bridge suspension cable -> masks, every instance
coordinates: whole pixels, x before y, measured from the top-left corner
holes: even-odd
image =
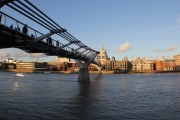
[[[55,34],[63,38],[67,41],[69,41],[69,43],[65,43],[65,44],[60,43],[59,41],[59,44],[62,44],[60,47],[56,49],[57,51],[63,48],[63,49],[66,48],[70,49],[69,53],[66,54],[68,58],[72,54],[73,54],[75,59],[76,59],[76,57],[80,58],[86,61],[87,60],[92,58],[92,57],[94,58],[93,63],[99,64],[97,56],[95,57],[93,57],[99,53],[99,52],[92,49],[84,44],[79,40],[77,39],[66,30],[49,17],[47,15],[34,5],[28,0],[0,0],[0,6],[1,8],[4,4],[5,5],[21,14],[38,24],[42,27],[49,31],[53,33],[54,34],[48,34],[51,35]],[[73,44],[79,47],[71,48],[68,46],[72,44]],[[34,41],[34,42],[38,41],[38,40]],[[52,32],[55,31],[57,32]],[[42,36],[41,38],[43,38]],[[38,39],[40,40],[42,39]],[[47,37],[47,34],[46,35]]]
[[[69,33],[63,28],[54,21],[39,9],[29,1],[28,0],[24,0],[24,2],[23,2],[19,0],[14,0],[16,1],[13,1],[7,4],[7,6],[8,6],[16,11],[20,13],[37,23],[45,28],[49,30],[54,30],[58,29],[66,31],[62,33],[58,33],[56,34],[67,40],[68,41],[76,41],[73,43],[80,47],[83,47],[85,49],[95,51],[93,50],[87,46],[85,45],[80,41],[73,36]]]

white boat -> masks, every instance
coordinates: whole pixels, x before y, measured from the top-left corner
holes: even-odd
[[[16,76],[20,76],[22,77],[25,76],[21,73],[17,73]]]

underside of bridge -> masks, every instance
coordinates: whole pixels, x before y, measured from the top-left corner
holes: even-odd
[[[29,19],[34,23],[40,26],[50,32],[45,33],[42,33],[27,25],[27,22],[26,24],[21,22],[16,18],[10,17],[14,15],[7,15],[4,11],[0,11],[0,48],[18,48],[26,52],[31,53],[43,53],[49,56],[57,56],[70,58],[75,60],[79,66],[80,68],[78,80],[81,81],[89,81],[90,79],[89,75],[88,66],[92,63],[101,66],[101,65],[98,60],[97,56],[99,52],[92,49],[73,36],[55,22],[39,9],[28,0],[1,0],[0,3],[0,8],[4,7],[2,6],[6,6],[9,8],[14,10],[18,13]],[[15,26],[9,27],[10,26],[7,22],[7,20],[15,22],[16,24]],[[54,39],[53,36],[55,35],[59,37],[62,39],[58,38]],[[28,31],[28,30],[33,32],[34,34],[26,32]],[[67,41],[62,43],[61,40],[64,39],[64,41]],[[20,26],[22,28],[22,32],[20,28]]]

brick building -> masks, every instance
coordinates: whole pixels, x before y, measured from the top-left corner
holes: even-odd
[[[156,68],[157,73],[158,72],[163,71],[175,71],[175,69],[176,65],[174,60],[159,60],[155,62]]]
[[[179,55],[175,55],[174,58],[176,66],[175,69],[176,71],[180,71],[180,55],[178,54]]]

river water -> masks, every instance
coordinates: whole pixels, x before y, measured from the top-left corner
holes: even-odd
[[[15,73],[4,72],[0,72],[0,120],[180,120],[180,73],[156,74],[125,74],[103,75],[91,75],[91,82],[77,82],[78,74],[53,74],[33,73],[29,74],[25,73],[23,77],[19,77],[15,76]]]

